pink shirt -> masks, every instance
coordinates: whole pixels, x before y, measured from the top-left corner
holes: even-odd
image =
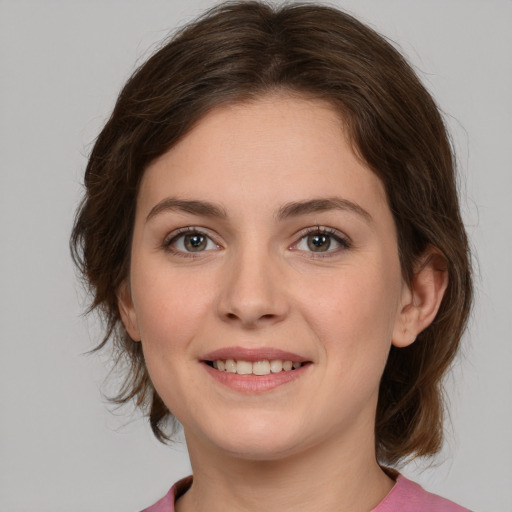
[[[395,486],[379,505],[370,512],[469,512],[469,510],[439,496],[427,492],[419,485],[407,479],[403,475],[398,475]],[[165,497],[141,512],[175,512],[174,504],[177,498],[186,492],[192,483],[192,477],[190,476],[177,482],[170,490]]]

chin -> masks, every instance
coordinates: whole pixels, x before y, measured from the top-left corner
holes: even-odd
[[[271,443],[264,435],[259,439],[247,439],[231,441],[223,446],[219,443],[218,446],[224,449],[227,454],[233,457],[245,460],[260,461],[273,461],[283,459],[293,455],[298,444],[284,440],[280,441],[275,439]]]
[[[204,432],[208,444],[213,445],[216,449],[236,458],[255,461],[276,460],[288,457],[294,454],[299,446],[303,445],[304,441],[296,430],[296,426],[277,421],[254,421],[250,422],[246,420],[237,424],[233,423],[229,426],[225,424],[216,426],[215,431]]]

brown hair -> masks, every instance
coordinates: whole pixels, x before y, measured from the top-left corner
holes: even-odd
[[[85,172],[85,196],[76,216],[71,242],[72,254],[93,295],[91,310],[99,310],[107,326],[101,349],[111,338],[120,357],[130,364],[123,387],[115,399],[119,404],[135,398],[136,404],[147,409],[151,426],[159,440],[169,439],[162,426],[172,416],[155,391],[145,366],[141,346],[130,339],[120,321],[116,292],[128,277],[130,249],[138,186],[147,165],[168,150],[210,110],[222,104],[249,100],[274,91],[287,91],[327,100],[340,112],[356,152],[383,181],[397,228],[400,260],[404,278],[411,283],[415,263],[430,245],[444,255],[450,282],[435,321],[408,348],[392,348],[381,382],[376,424],[376,448],[379,461],[394,464],[407,457],[436,454],[441,445],[443,415],[442,378],[456,354],[469,312],[472,292],[468,243],[459,212],[453,154],[442,118],[433,100],[405,60],[382,36],[347,14],[330,7],[313,4],[287,4],[276,9],[264,3],[251,1],[223,3],[180,31],[132,75],[121,92],[111,116],[96,141]]]

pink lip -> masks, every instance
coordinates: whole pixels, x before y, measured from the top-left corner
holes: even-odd
[[[232,359],[252,362],[264,360],[277,360],[297,362],[307,362],[307,359],[297,354],[272,348],[263,347],[259,348],[227,347],[210,352],[201,358],[204,361],[211,361]]]
[[[203,362],[202,365],[211,377],[223,385],[235,391],[250,394],[256,394],[266,392],[296,380],[305,374],[312,365],[306,364],[297,369],[262,376],[250,375],[241,375],[217,370]]]

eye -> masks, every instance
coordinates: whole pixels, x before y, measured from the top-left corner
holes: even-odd
[[[169,238],[165,243],[165,247],[172,252],[187,253],[197,253],[219,249],[219,245],[214,242],[208,235],[201,231],[194,228],[185,228]]]
[[[292,246],[292,249],[308,252],[319,253],[323,253],[336,252],[342,249],[346,249],[350,247],[348,239],[336,231],[329,228],[317,227],[302,236],[298,242]]]

